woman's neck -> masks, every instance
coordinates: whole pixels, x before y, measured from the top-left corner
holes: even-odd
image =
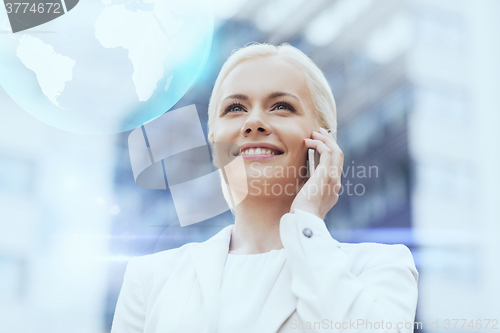
[[[293,198],[285,202],[282,198],[258,197],[248,197],[235,208],[235,223],[232,230],[229,252],[233,254],[255,254],[268,252],[275,249],[279,249],[283,248],[281,241],[279,230],[280,219],[285,214],[289,212]]]

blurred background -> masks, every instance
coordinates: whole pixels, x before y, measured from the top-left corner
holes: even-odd
[[[290,43],[309,55],[325,73],[338,104],[338,142],[345,155],[343,184],[352,183],[349,194],[346,189],[325,220],[333,237],[343,242],[404,243],[411,249],[419,274],[419,300],[416,320],[423,323],[423,332],[431,331],[428,323],[439,320],[441,331],[468,331],[471,327],[443,330],[444,319],[500,319],[500,167],[500,0],[216,0],[215,5],[215,30],[208,61],[196,83],[172,109],[195,103],[206,135],[208,100],[218,72],[232,50],[251,42]],[[181,228],[168,190],[146,190],[136,186],[131,169],[127,143],[128,132],[115,135],[90,136],[68,133],[45,124],[23,111],[0,87],[0,326],[4,332],[91,333],[109,332],[126,264],[131,257],[174,248],[186,243],[204,241],[232,222],[230,211],[209,220]],[[371,175],[358,174],[359,169],[371,167]]]

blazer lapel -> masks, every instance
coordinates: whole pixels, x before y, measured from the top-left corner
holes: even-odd
[[[190,248],[191,258],[200,284],[203,300],[203,319],[200,321],[203,325],[198,332],[216,333],[220,304],[220,290],[225,262],[227,258],[233,225],[229,225],[223,229],[217,234],[208,240]],[[256,327],[256,332],[267,333],[273,333],[277,332],[284,322],[292,315],[296,308],[297,299],[291,291],[292,274],[290,269],[286,263],[286,248],[285,252],[280,263],[275,271],[265,273],[274,275],[269,278],[275,281],[271,289],[268,297],[257,320]]]
[[[258,319],[256,325],[256,332],[265,333],[276,333],[285,321],[292,315],[296,308],[298,298],[291,292],[292,274],[286,262],[286,255],[282,257],[283,263],[275,279],[275,282]]]
[[[200,285],[202,293],[204,313],[202,323],[204,323],[203,332],[216,332],[216,328],[218,317],[218,313],[220,297],[220,292],[223,270],[229,249],[229,246],[233,225],[229,225],[214,236],[206,241],[190,248],[191,257]]]

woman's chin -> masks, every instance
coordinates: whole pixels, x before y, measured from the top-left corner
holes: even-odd
[[[295,197],[301,185],[301,180],[299,179],[268,178],[264,177],[257,177],[253,178],[249,177],[248,180],[248,195],[256,197],[264,197],[269,198],[278,197],[282,198],[287,197]]]

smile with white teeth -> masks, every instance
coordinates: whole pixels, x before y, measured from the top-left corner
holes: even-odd
[[[247,155],[279,155],[280,153],[274,150],[261,148],[249,148],[242,151],[242,154]]]

